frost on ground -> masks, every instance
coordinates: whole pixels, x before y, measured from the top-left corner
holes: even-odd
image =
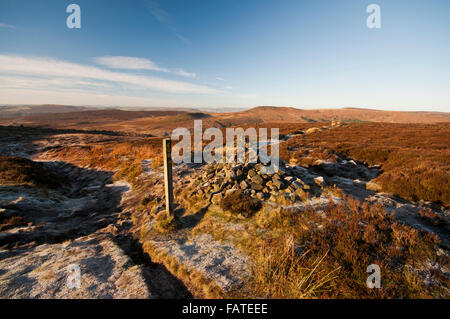
[[[202,234],[189,240],[156,240],[152,242],[154,246],[168,254],[176,260],[180,264],[184,266],[189,270],[194,270],[201,273],[203,277],[211,280],[224,291],[226,292],[242,285],[250,275],[249,264],[248,258],[230,244],[226,244],[215,241],[210,235]]]
[[[168,272],[163,265],[153,263],[143,251],[131,228],[132,222],[130,216],[123,208],[123,202],[131,193],[131,185],[122,181],[113,181],[114,172],[74,165],[52,157],[46,158],[46,151],[63,146],[72,147],[109,140],[111,136],[96,134],[63,134],[59,135],[36,128],[4,128],[0,137],[0,153],[9,156],[19,156],[41,162],[46,169],[62,180],[59,187],[34,186],[10,183],[0,185],[0,298],[188,298],[193,297],[183,284]],[[74,289],[67,285],[70,265],[79,265],[81,275],[81,289]]]
[[[59,244],[43,244],[33,248],[10,251],[4,250],[0,251],[0,298],[148,298],[152,297],[147,288],[141,266],[135,265],[114,242],[109,234],[95,234]],[[67,284],[70,274],[70,265],[77,265],[80,269],[80,290]]]

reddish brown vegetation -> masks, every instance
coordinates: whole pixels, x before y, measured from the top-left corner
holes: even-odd
[[[410,200],[425,200],[441,202],[446,205],[450,205],[450,127],[449,123],[435,124],[401,124],[379,123],[358,123],[314,133],[292,139],[282,148],[281,155],[286,159],[294,158],[301,159],[307,149],[312,149],[314,153],[307,155],[312,158],[324,158],[333,160],[337,153],[350,157],[371,165],[378,164],[382,166],[383,173],[374,181],[382,185],[383,190]],[[299,148],[297,152],[288,149]]]
[[[144,139],[129,140],[125,141],[121,140],[115,140],[88,145],[62,147],[57,149],[49,150],[46,155],[51,158],[56,158],[76,164],[85,167],[96,168],[114,171],[116,179],[124,179],[131,183],[136,183],[139,176],[143,171],[142,161],[152,159],[152,168],[157,167],[162,165],[162,150],[161,139],[157,138],[142,138]]]
[[[445,296],[445,290],[440,286],[427,286],[423,281],[425,274],[423,270],[429,262],[433,263],[438,260],[446,266],[450,261],[444,257],[436,255],[438,240],[435,235],[420,232],[410,226],[399,224],[381,208],[367,203],[363,204],[347,196],[344,204],[329,204],[320,215],[313,208],[301,213],[291,210],[282,210],[270,226],[271,231],[277,233],[276,229],[282,227],[283,233],[292,235],[291,249],[295,254],[286,255],[284,238],[266,239],[263,250],[257,258],[258,264],[256,268],[256,290],[273,298],[300,298],[305,291],[298,290],[294,283],[302,280],[306,270],[318,266],[314,276],[318,276],[315,281],[333,276],[332,280],[327,280],[318,290],[314,291],[314,297],[365,298],[421,298],[433,296]],[[381,289],[367,289],[366,282],[368,275],[366,269],[369,264],[378,264],[382,272],[382,282]],[[445,286],[449,284],[448,279],[437,274],[431,274]],[[284,274],[273,280],[273,273]],[[264,266],[269,257],[270,267]],[[318,259],[322,261],[317,266]],[[266,251],[268,246],[270,253]]]
[[[96,129],[138,133],[149,133],[157,135],[168,133],[177,127],[183,127],[192,128],[194,119],[203,119],[203,127],[224,127],[253,125],[277,122],[282,123],[313,123],[328,122],[335,120],[351,123],[364,121],[379,122],[414,123],[425,123],[446,122],[450,121],[449,113],[427,112],[399,112],[349,108],[337,109],[327,109],[305,110],[288,107],[256,107],[245,111],[224,113],[194,112],[170,110],[158,111],[128,111],[109,109],[87,109],[80,111],[84,108],[57,106],[41,106],[27,110],[22,107],[14,111],[14,107],[6,108],[7,119],[0,119],[0,124],[10,124],[16,122],[23,125],[42,126],[57,128]],[[61,113],[57,113],[58,108],[61,108]]]

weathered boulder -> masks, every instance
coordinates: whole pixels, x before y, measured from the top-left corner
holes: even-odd
[[[324,178],[321,176],[314,178],[314,182],[320,187],[323,187],[325,183]]]

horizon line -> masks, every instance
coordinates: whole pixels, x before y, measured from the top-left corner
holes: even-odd
[[[0,107],[5,106],[29,106],[33,107],[46,106],[64,106],[69,107],[102,108],[139,108],[143,109],[148,108],[183,109],[209,109],[213,110],[218,109],[231,109],[250,110],[256,108],[289,108],[308,111],[315,110],[341,110],[345,109],[350,110],[365,110],[372,111],[414,113],[441,113],[450,114],[450,111],[441,111],[419,110],[397,110],[382,108],[375,108],[363,106],[359,107],[331,106],[315,106],[311,107],[307,106],[298,106],[276,105],[265,105],[243,106],[213,106],[209,107],[205,106],[150,106],[128,105],[96,105],[92,104],[88,105],[74,104],[66,104],[44,103],[35,104],[23,103],[6,104],[0,103]]]

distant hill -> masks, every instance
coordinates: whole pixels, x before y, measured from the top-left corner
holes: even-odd
[[[192,107],[189,108],[185,107],[140,107],[126,106],[128,107],[111,106],[107,107],[103,106],[76,106],[66,105],[44,104],[42,105],[0,105],[0,119],[16,118],[30,115],[64,113],[85,111],[94,110],[111,110],[134,111],[172,111],[195,112],[204,112],[208,113],[211,112],[218,113],[242,111],[247,108],[236,108],[230,107],[214,108]]]
[[[324,109],[300,109],[289,107],[260,106],[245,111],[225,114],[218,116],[225,118],[246,118],[250,121],[271,122],[322,122],[336,120],[350,122],[356,122],[360,121],[375,122],[406,123],[423,123],[450,122],[450,113],[438,112],[413,112],[391,111],[386,111],[358,108]]]
[[[137,108],[132,110],[70,106],[48,105],[40,106],[0,106],[0,125],[15,125],[40,126],[61,129],[73,129],[123,131],[136,133],[161,135],[168,134],[175,128],[180,127],[192,128],[194,119],[203,119],[203,127],[223,127],[252,125],[268,123],[291,123],[328,122],[335,120],[346,122],[377,122],[400,123],[425,123],[450,122],[450,113],[438,112],[407,112],[385,111],[357,108],[327,109],[300,109],[288,107],[261,106],[242,111],[228,112],[224,113],[200,111],[196,108],[190,109],[155,108],[156,110]]]
[[[37,114],[43,114],[64,113],[81,111],[90,109],[87,107],[79,106],[61,105],[57,105],[48,104],[44,105],[0,105],[0,118],[6,119],[7,118],[16,118],[28,115]]]

